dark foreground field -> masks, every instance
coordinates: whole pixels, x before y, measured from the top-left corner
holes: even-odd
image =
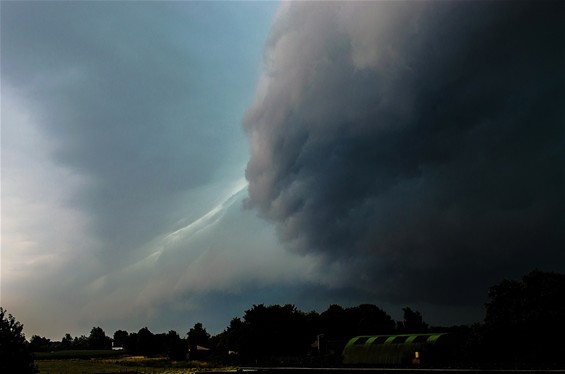
[[[555,370],[526,370],[506,369],[502,370],[486,369],[453,369],[407,368],[240,368],[241,371],[259,374],[398,374],[402,373],[419,374],[436,374],[463,373],[470,374],[474,373],[481,374],[524,373],[522,374],[533,373],[551,373],[560,374],[565,373],[565,369]],[[202,372],[197,372],[197,374],[202,374]],[[224,374],[228,374],[227,370]]]
[[[226,368],[208,367],[204,362],[176,362],[163,359],[130,356],[117,359],[73,359],[43,360],[35,361],[42,374],[97,374],[101,373],[110,374],[208,374],[234,374],[238,373],[247,374],[399,374],[403,373],[416,374],[457,374],[461,373],[468,374],[494,374],[517,373],[529,374],[534,373],[565,374],[565,370],[489,370],[467,369],[420,369],[378,368],[317,368],[313,369],[305,368],[253,368],[249,367],[241,368],[230,367]]]
[[[454,369],[430,369],[372,368],[315,368],[293,367],[229,367],[216,365],[202,361],[173,361],[162,357],[150,358],[142,356],[125,355],[121,352],[111,351],[75,350],[36,354],[35,362],[41,374],[97,374],[101,373],[110,374],[116,373],[127,374],[200,374],[233,374],[237,373],[242,374],[398,374],[402,373],[421,374],[475,373],[479,374],[516,373],[540,373],[565,374],[565,368],[556,370],[514,370],[510,369],[502,370]]]
[[[113,373],[132,374],[181,374],[194,373],[198,371],[209,371],[217,369],[208,365],[207,363],[195,361],[190,362],[182,361],[173,361],[162,358],[149,358],[141,356],[122,356],[124,357],[100,358],[68,358],[46,359],[35,360],[35,363],[39,369],[41,374],[95,374],[102,373],[109,374]],[[220,370],[229,371],[235,371],[235,369],[229,368],[223,368]]]

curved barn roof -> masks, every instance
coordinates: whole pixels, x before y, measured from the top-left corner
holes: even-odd
[[[448,335],[445,333],[423,333],[421,334],[408,334],[386,335],[357,336],[349,340],[346,346],[364,344],[368,345],[375,344],[402,344],[425,343],[434,343],[442,336]]]
[[[400,364],[409,361],[415,351],[424,351],[429,347],[434,345],[449,333],[426,333],[424,334],[407,334],[387,335],[357,336],[349,340],[343,351],[344,364]]]

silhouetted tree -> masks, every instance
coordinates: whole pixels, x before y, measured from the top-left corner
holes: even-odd
[[[390,315],[380,308],[371,304],[362,304],[360,305],[346,310],[346,317],[349,321],[349,325],[354,329],[350,331],[355,335],[365,335],[388,334],[394,332],[396,324]]]
[[[396,325],[392,317],[379,307],[371,304],[362,304],[358,306],[345,309],[343,307],[333,304],[327,310],[321,313],[320,316],[322,331],[330,340],[347,340],[356,335],[388,334],[394,332]]]
[[[73,340],[72,336],[68,333],[66,333],[64,337],[61,340],[61,348],[64,349],[70,349],[72,346]]]
[[[0,372],[5,373],[19,373],[23,374],[32,373],[37,373],[38,371],[34,363],[33,357],[31,353],[27,342],[23,333],[23,325],[19,322],[10,314],[6,315],[6,311],[0,306]]]
[[[73,339],[73,343],[72,345],[73,349],[88,349],[89,347],[89,342],[88,337],[84,336],[86,335],[82,335],[78,337],[76,337]]]
[[[429,325],[423,321],[423,318],[420,312],[415,311],[408,307],[404,307],[403,310],[403,321],[397,324],[397,328],[398,332],[405,333],[422,333],[428,331]]]
[[[203,326],[202,323],[196,323],[193,328],[191,328],[187,334],[188,345],[189,349],[189,356],[191,360],[195,359],[199,360],[207,358],[209,352],[203,351],[200,350],[199,346],[205,349],[210,349],[210,335]]]
[[[50,339],[36,335],[33,335],[31,339],[30,338],[29,349],[33,352],[43,352],[51,350],[52,346],[52,343]]]
[[[521,281],[505,280],[491,287],[488,295],[489,299],[486,305],[482,344],[485,350],[483,353],[488,361],[498,361],[530,363],[565,363],[565,346],[559,332],[565,331],[565,274],[537,271],[532,271],[524,276]]]
[[[231,320],[229,325],[226,329],[221,335],[219,343],[219,348],[227,354],[231,352],[239,354],[240,352],[244,352],[248,351],[247,346],[248,339],[247,336],[247,330],[243,322],[240,318],[236,317]]]
[[[126,345],[126,341],[129,335],[127,331],[122,330],[118,330],[114,332],[113,337],[113,342],[114,346],[119,347],[123,347],[124,349]]]
[[[328,307],[328,309],[320,314],[321,333],[325,334],[328,339],[333,340],[344,340],[356,334],[352,332],[352,328],[347,320],[345,309],[339,305],[333,304]]]
[[[188,343],[191,347],[195,347],[198,345],[206,347],[209,345],[210,335],[203,326],[202,323],[196,323],[193,328],[191,328],[187,334],[188,338]]]
[[[187,351],[188,349],[187,342],[181,338],[177,332],[171,329],[166,336],[166,348],[168,357],[172,360],[181,360],[186,358]]]
[[[131,353],[137,353],[137,346],[138,334],[136,333],[131,333],[129,334],[128,334],[124,341],[124,345],[123,346],[125,350]]]
[[[136,335],[135,353],[144,355],[148,356],[156,354],[158,350],[156,342],[155,336],[147,327],[143,327],[145,328],[140,329]]]
[[[93,327],[88,338],[88,345],[90,349],[111,349],[112,343],[111,338],[107,337],[104,330],[99,327]]]
[[[266,306],[260,303],[244,313],[243,323],[238,326],[240,335],[244,342],[240,346],[240,353],[244,359],[261,359],[269,357],[292,356],[304,355],[308,352],[310,345],[315,339],[315,333],[311,332],[306,324],[306,315],[289,304],[283,306],[277,305]],[[231,323],[240,324],[235,319]]]

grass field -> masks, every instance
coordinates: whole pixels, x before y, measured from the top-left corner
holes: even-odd
[[[35,363],[38,367],[41,374],[93,374],[104,373],[108,374],[112,373],[135,374],[184,374],[193,373],[198,370],[202,370],[207,368],[207,364],[203,362],[198,362],[172,361],[162,358],[149,358],[138,356],[128,356],[116,358],[90,358],[44,359],[36,360]]]
[[[117,358],[124,355],[124,353],[119,351],[107,350],[61,350],[63,351],[45,352],[34,352],[34,360],[53,360],[76,359],[106,358],[116,357]]]

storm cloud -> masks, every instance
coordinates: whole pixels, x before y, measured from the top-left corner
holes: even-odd
[[[28,338],[37,333],[58,340],[67,332],[77,337],[100,325],[109,335],[117,329],[185,332],[197,321],[216,334],[252,304],[293,303],[302,310],[324,310],[333,303],[349,306],[373,302],[400,319],[404,305],[419,309],[431,325],[479,322],[487,287],[505,277],[517,278],[530,269],[564,270],[564,54],[563,5],[559,2],[158,2],[67,2],[1,1],[1,206],[2,231],[1,304],[25,325]]]
[[[245,173],[250,185],[247,205],[258,210],[261,216],[275,224],[280,239],[291,252],[323,257],[329,270],[337,266],[342,284],[391,302],[415,302],[458,305],[478,304],[484,299],[486,287],[504,276],[515,276],[534,268],[561,270],[565,269],[564,212],[565,34],[563,26],[563,2],[292,2],[281,5],[265,49],[264,72],[254,101],[242,122],[250,142],[251,156]]]

